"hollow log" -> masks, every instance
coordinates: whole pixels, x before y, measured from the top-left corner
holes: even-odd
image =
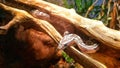
[[[29,5],[36,7],[41,11],[48,14],[53,17],[56,18],[58,18],[66,22],[72,23],[74,26],[80,30],[81,30],[87,35],[105,44],[105,45],[109,45],[108,46],[116,49],[120,49],[120,39],[119,35],[120,37],[120,32],[116,30],[111,29],[107,27],[103,24],[103,22],[97,20],[93,20],[86,18],[83,17],[79,15],[72,9],[67,9],[53,4],[40,0],[33,0],[35,1],[31,0],[17,0],[15,1],[19,2]]]
[[[62,39],[62,37],[52,25],[47,22],[47,21],[45,21],[32,17],[30,14],[27,13],[26,11],[23,10],[19,10],[20,9],[12,8],[12,7],[7,6],[3,4],[0,4],[0,5],[4,10],[8,11],[14,15],[14,18],[9,23],[4,26],[0,27],[0,29],[2,29],[2,30],[6,30],[6,31],[9,30],[11,27],[14,26],[14,25],[19,24],[23,25],[25,27],[25,29],[29,29],[27,27],[33,28],[36,29],[40,31],[42,30],[43,32],[46,32],[51,38],[54,39],[54,41],[59,44],[58,42]],[[86,67],[91,68],[91,67],[96,67],[96,68],[99,68],[102,67],[102,68],[106,68],[106,66],[101,63],[97,61],[96,61],[95,60],[91,58],[89,59],[89,56],[87,58],[85,58],[85,60],[89,60],[89,62],[92,62],[90,63],[90,66],[88,62],[84,62],[84,64],[85,64],[84,67],[85,65],[89,65],[89,66]],[[30,41],[30,40],[33,40],[30,38],[29,34],[27,35],[24,34],[25,32],[19,32],[19,33],[17,33],[18,35],[17,37],[18,37],[18,39],[20,39],[23,40],[25,42],[25,41],[28,41],[29,44],[31,44],[31,42],[33,43],[35,43],[34,41],[36,40],[40,40],[36,38],[34,41]],[[77,54],[85,55],[85,54],[82,53],[81,52],[78,52],[76,51],[77,54],[74,54],[79,57],[79,55],[77,55]],[[75,47],[70,48],[68,50],[65,51],[70,53],[70,51],[68,51]],[[73,57],[76,60],[78,60],[78,58]],[[85,57],[79,58],[80,59],[82,60]],[[43,52],[42,53],[40,49],[37,50],[40,50],[41,55]],[[35,45],[33,44],[33,46],[38,46],[38,45]],[[34,33],[33,36],[36,37]],[[78,62],[83,62],[79,60]],[[74,53],[74,49],[72,50],[73,52]],[[41,49],[45,51],[45,49]],[[25,37],[29,36],[28,38]],[[45,55],[45,58],[47,54]],[[31,21],[32,23],[30,23]],[[36,44],[38,44],[37,42]],[[95,62],[93,62],[94,60]],[[29,23],[26,23],[29,22]],[[26,40],[29,39],[29,40]],[[40,57],[37,57],[40,58]],[[85,63],[88,63],[88,64]],[[25,25],[25,24],[27,24]],[[21,33],[23,33],[21,34]],[[41,47],[39,46],[39,47]],[[31,25],[30,25],[31,24]],[[23,29],[24,30],[24,29]],[[26,32],[27,33],[27,32]],[[37,32],[36,32],[37,33]],[[36,34],[37,35],[37,34]],[[32,36],[32,35],[31,35]],[[19,37],[20,36],[20,37]],[[39,37],[39,36],[38,36]],[[71,55],[71,54],[70,54]],[[44,56],[44,55],[43,56]],[[87,55],[86,55],[87,56]],[[97,62],[97,63],[96,62]],[[91,66],[92,65],[92,66]]]
[[[52,21],[54,23],[56,21],[58,23],[57,21],[62,21],[64,23],[68,23],[73,25],[71,26],[74,26],[78,29],[81,30],[89,36],[90,36],[97,40],[102,42],[103,43],[107,45],[109,43],[112,43],[116,41],[113,41],[112,42],[107,39],[108,37],[108,35],[110,35],[109,38],[113,40],[112,37],[116,37],[116,36],[118,33],[119,36],[119,32],[114,30],[112,30],[106,27],[102,24],[102,22],[94,20],[87,19],[80,16],[73,10],[66,9],[55,5],[43,1],[37,2],[37,0],[29,0],[29,1],[32,1],[32,3],[30,2],[25,2],[27,1],[28,1],[28,0],[24,1],[23,3],[27,3],[25,4],[30,5],[33,7],[36,7],[38,9],[42,12],[44,12],[44,13],[49,15],[47,18],[45,15],[45,18],[41,17],[40,16],[40,20],[35,18],[36,17],[32,17],[30,14],[23,11],[21,13],[21,9],[19,12],[19,10],[15,13],[15,17],[17,12],[18,16],[18,20],[20,16],[24,17],[18,21],[13,21],[15,22],[14,24],[22,22],[21,24],[23,25],[25,24],[24,21],[27,20],[29,22],[29,19],[31,19],[30,21],[34,22],[33,23],[28,23],[30,24],[34,24],[35,29],[40,30],[41,30],[41,27],[43,31],[44,31],[52,38],[58,43],[62,38],[62,36],[57,32],[53,26],[55,27],[55,25],[51,26],[48,22],[50,22],[52,25]],[[90,55],[94,58],[100,61],[106,65],[107,65],[108,68],[119,67],[119,63],[120,62],[115,59],[119,59],[118,55],[119,53],[113,49],[112,49],[108,47],[105,46],[101,48],[100,49],[97,53],[92,54],[88,54]],[[112,47],[116,49],[118,49],[120,48],[116,45],[115,44],[119,43],[118,41],[117,43],[108,45],[108,46]],[[107,33],[109,34],[106,33],[105,29],[106,29],[110,30],[111,32]],[[61,35],[65,30],[63,31],[60,29],[62,28],[58,29],[58,30],[61,31]],[[11,9],[7,7],[3,9],[6,9],[4,10]],[[70,50],[69,49],[66,51],[70,53]],[[46,21],[41,20],[42,18],[46,20]],[[104,38],[101,37],[105,37],[103,36],[107,37],[104,40]],[[13,9],[11,12],[12,13],[14,13]],[[95,34],[95,37],[94,34],[94,33],[98,33],[97,34],[97,35]],[[69,48],[72,48],[75,53],[76,53],[72,47]],[[101,29],[102,31],[100,33],[99,32]],[[103,32],[103,35],[101,35],[101,33],[102,32]],[[50,8],[55,8],[53,9],[48,9]],[[48,25],[44,25],[47,23],[48,23]],[[114,32],[115,32],[113,35],[111,34]],[[52,27],[53,28],[48,28],[48,27]],[[110,60],[108,59],[105,58],[110,58]],[[91,33],[92,30],[93,33]],[[49,6],[52,5],[51,7]],[[10,25],[9,28],[11,27]],[[86,64],[85,62],[84,65]],[[117,63],[118,63],[118,64],[114,64]],[[18,15],[20,14],[22,15]],[[56,20],[54,20],[55,18]],[[26,26],[28,26],[27,24]],[[71,27],[73,28],[75,27],[73,27]],[[106,34],[104,34],[105,32]],[[117,33],[116,35],[115,33]],[[118,37],[117,39],[119,39]],[[78,55],[77,53],[76,55]],[[74,56],[73,58],[75,58]],[[76,60],[78,60],[77,58]],[[82,62],[81,60],[80,62]],[[13,27],[13,24],[12,25]],[[57,27],[56,28],[57,30]],[[52,29],[54,30],[51,30]]]

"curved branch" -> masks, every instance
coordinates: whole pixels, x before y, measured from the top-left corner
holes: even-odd
[[[62,38],[62,36],[58,33],[60,32],[56,32],[58,31],[50,24],[49,23],[49,22],[35,18],[28,13],[26,11],[10,7],[5,5],[1,3],[0,4],[0,8],[4,8],[2,9],[9,11],[10,13],[14,13],[15,17],[16,20],[13,19],[11,23],[10,21],[9,23],[5,25],[6,26],[1,29],[6,29],[7,30],[12,26],[19,23],[22,24],[26,23],[24,22],[26,21],[30,21],[28,20],[32,21],[32,23],[28,23],[30,26],[30,24],[35,25],[35,28],[36,26],[38,30],[42,29],[43,31],[50,35],[50,37],[52,37],[56,42],[57,44]],[[69,52],[69,54],[72,49],[73,54],[74,54],[78,57],[80,58],[73,57],[75,60],[80,60],[79,61],[80,64],[81,63],[84,61],[80,61],[81,60],[83,59],[88,61],[91,63],[85,62],[83,63],[93,68],[94,67],[98,68],[103,67],[101,68],[106,68],[106,66],[99,62],[91,58],[85,54],[78,51],[73,50],[75,49],[72,45],[71,47],[73,48],[69,48],[66,52]],[[16,17],[16,16],[18,16],[17,20]],[[81,56],[82,58],[79,57]],[[70,53],[69,55],[71,55]]]
[[[88,19],[89,18],[85,18],[77,14],[74,10],[68,9],[61,7],[58,6],[44,1],[38,0],[15,0],[18,2],[25,3],[23,4],[31,5],[40,9],[42,9],[40,10],[46,13],[46,11],[49,15],[54,16],[54,18],[58,17],[58,18],[63,20],[64,21],[69,21],[67,22],[71,23],[80,30],[82,30],[86,35],[90,36],[99,41],[105,44],[105,45],[109,45],[108,46],[116,49],[120,49],[120,33],[119,31],[108,28],[100,21]]]

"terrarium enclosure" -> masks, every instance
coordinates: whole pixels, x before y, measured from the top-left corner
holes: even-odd
[[[120,18],[119,14],[120,8],[120,1],[118,0],[0,0],[0,68],[119,68],[120,66],[120,30],[119,32],[120,26]]]

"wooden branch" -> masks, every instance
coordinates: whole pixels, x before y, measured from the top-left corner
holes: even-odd
[[[75,48],[72,46],[70,46],[66,48],[65,51],[68,55],[71,55],[69,56],[76,59],[74,60],[78,62],[82,65],[84,66],[82,67],[89,68],[107,68],[105,65],[97,61],[85,54],[79,51]],[[81,61],[82,61],[82,62],[81,63]]]
[[[52,37],[58,44],[59,42],[62,38],[62,37],[53,26],[46,21],[45,21],[35,18],[28,13],[26,11],[10,7],[5,5],[1,3],[0,2],[0,7],[7,11],[8,11],[14,15],[15,16],[9,23],[4,26],[0,27],[0,29],[8,30],[9,28],[17,24],[21,24],[21,25],[26,22],[29,21],[33,22],[31,23],[27,23],[30,24],[31,24],[35,26],[35,28],[36,26],[38,30],[42,30],[41,29],[45,32],[51,36],[49,37]],[[101,68],[99,67],[106,68],[106,66],[101,63],[97,61],[82,53],[78,51],[73,50],[75,49],[72,45],[69,49],[68,47],[68,50],[64,50],[68,53],[69,53],[70,57],[72,54],[70,54],[72,49],[73,54],[76,53],[75,56],[76,54],[77,58],[76,57],[72,57],[76,60],[80,60],[77,62],[81,63],[84,61],[79,61],[83,59],[88,61],[91,63],[89,64],[88,62],[84,62],[84,66],[85,65],[92,67]],[[82,58],[78,57],[81,56],[82,56]]]
[[[120,39],[119,35],[120,37],[120,33],[119,31],[108,28],[100,21],[88,19],[89,18],[85,18],[79,15],[72,9],[68,9],[61,7],[58,6],[41,0],[15,0],[18,2],[25,3],[23,4],[31,5],[38,8],[39,9],[43,12],[47,13],[52,16],[56,18],[56,17],[63,20],[63,21],[67,21],[67,22],[71,23],[80,30],[82,30],[86,35],[90,36],[95,39],[105,44],[105,45],[109,45],[108,46],[116,49],[120,49]]]
[[[12,20],[7,24],[5,26],[1,26],[0,29],[1,31],[0,32],[4,33],[3,32],[2,30],[6,31],[13,26],[17,24],[22,23],[26,21],[28,21],[31,20],[29,21],[34,22],[32,24],[34,24],[37,28],[38,26],[38,30],[42,29],[45,33],[46,32],[58,43],[61,38],[62,40],[62,37],[56,30],[53,26],[46,21],[35,18],[32,16],[27,12],[23,10],[18,9],[7,6],[1,3],[0,2],[0,7],[7,11],[8,11],[14,15],[16,17],[12,18],[14,19]],[[28,23],[30,24],[32,23]]]

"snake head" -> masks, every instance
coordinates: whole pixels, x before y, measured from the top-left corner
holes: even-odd
[[[60,41],[60,42],[58,46],[58,49],[64,49],[68,46],[66,45],[71,42],[72,40],[73,42],[73,37],[70,36],[73,35],[68,33],[70,32],[66,31],[64,32],[64,36]]]

